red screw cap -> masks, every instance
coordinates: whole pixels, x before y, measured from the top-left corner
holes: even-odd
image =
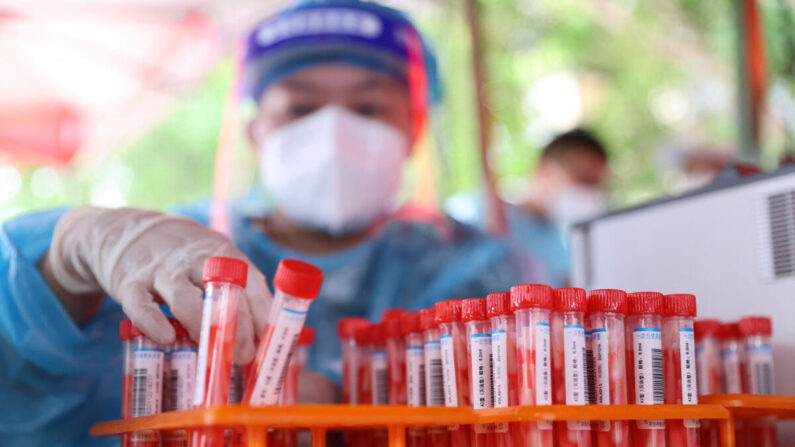
[[[190,337],[188,332],[180,322],[174,318],[170,318],[169,320],[174,328],[176,336],[176,339],[189,339]]]
[[[738,339],[740,337],[740,333],[738,323],[734,322],[735,323],[728,323],[722,324],[718,332],[718,337],[724,340],[734,339]]]
[[[400,324],[401,334],[405,336],[412,333],[418,333],[422,331],[420,323],[420,312],[412,312],[404,315],[400,318]]]
[[[647,314],[662,315],[664,311],[664,298],[662,294],[657,292],[635,292],[627,294],[627,313],[631,315],[642,315]]]
[[[291,296],[306,299],[315,299],[320,291],[323,279],[323,272],[313,265],[294,259],[283,259],[278,266],[274,278],[274,287]]]
[[[588,311],[592,313],[601,312],[609,312],[627,314],[627,295],[624,291],[616,289],[598,289],[587,292],[588,302]]]
[[[470,298],[461,300],[461,318],[463,322],[487,320],[486,298]]]
[[[299,336],[297,342],[298,345],[313,345],[315,338],[315,331],[312,327],[304,326]]]
[[[423,309],[419,311],[420,329],[424,331],[437,328],[437,324],[435,320],[435,308],[429,308],[427,309]]]
[[[500,315],[511,314],[511,292],[498,292],[487,295],[486,299],[487,315],[489,318]]]
[[[513,286],[510,291],[511,297],[511,306],[512,310],[523,308],[542,308],[551,309],[553,305],[553,290],[550,286],[538,284],[524,284]]]
[[[231,283],[246,288],[248,265],[243,261],[238,259],[225,257],[210,257],[205,260],[203,271],[203,283],[214,282],[214,281]]]
[[[560,288],[554,290],[554,309],[557,311],[562,311],[585,312],[587,309],[587,303],[586,290],[579,288]]]
[[[444,323],[461,321],[461,299],[454,299],[452,300],[443,301],[435,303],[434,308],[436,325]]]
[[[694,321],[694,329],[695,337],[699,338],[707,336],[717,336],[719,332],[722,325],[718,320],[710,319],[703,319]]]
[[[349,317],[347,318],[343,318],[338,321],[338,337],[342,339],[349,338],[353,338],[357,330],[365,327],[369,325],[369,321],[367,319],[360,317]]]
[[[141,330],[131,323],[130,324],[130,339],[133,339],[140,336],[146,337],[146,336]]]
[[[119,328],[119,337],[121,341],[128,341],[132,338],[131,334],[131,330],[132,324],[130,320],[126,319],[120,321]]]
[[[737,324],[740,334],[747,336],[759,335],[768,336],[772,335],[772,323],[769,317],[754,316],[752,317],[746,317],[739,320]]]
[[[358,328],[354,331],[354,339],[357,345],[361,346],[373,343],[370,337],[369,322],[366,326]]]
[[[382,313],[384,338],[392,338],[402,336],[400,325],[401,317],[408,313],[404,310],[400,309],[387,309]]]
[[[696,303],[696,297],[691,294],[671,294],[664,297],[664,311],[666,316],[678,316],[695,317],[697,312]]]

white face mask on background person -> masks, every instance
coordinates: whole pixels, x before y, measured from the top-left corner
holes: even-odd
[[[409,151],[409,139],[396,128],[377,120],[360,116],[340,106],[329,105],[298,120],[273,130],[260,142],[259,161],[263,185],[276,207],[292,220],[311,229],[323,231],[335,235],[364,229],[392,208],[402,179],[402,168]]]
[[[595,217],[604,212],[606,208],[605,203],[606,202],[604,193],[598,189],[591,187],[576,185],[570,185],[558,193],[552,201],[548,213],[550,220],[565,227],[575,223]]]

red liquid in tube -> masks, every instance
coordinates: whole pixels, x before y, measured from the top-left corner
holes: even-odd
[[[575,288],[563,288],[554,290],[554,310],[551,317],[552,363],[552,371],[553,401],[557,404],[564,404],[574,406],[585,405],[589,403],[586,363],[585,311],[587,310],[586,290]],[[557,423],[557,445],[561,447],[591,447],[592,437],[590,421],[578,421],[562,421]]]
[[[451,300],[438,303],[434,305],[435,320],[439,327],[445,402],[445,407],[469,406],[469,374],[466,337],[466,332],[461,319],[461,300]],[[470,446],[470,427],[456,425],[448,427],[452,446],[457,447]]]
[[[487,314],[490,320],[492,345],[493,407],[500,408],[519,405],[518,384],[517,350],[515,341],[516,335],[516,328],[515,319],[510,309],[511,296],[510,292],[500,292],[487,295]],[[495,446],[500,447],[523,446],[519,424],[514,422],[509,424],[498,424],[495,436]]]
[[[722,324],[717,335],[720,339],[721,347],[720,355],[721,361],[721,393],[735,394],[747,392],[748,391],[744,388],[743,375],[744,368],[739,329],[737,323],[732,323]],[[741,447],[749,445],[749,433],[746,427],[745,420],[737,419],[734,424],[736,445]]]
[[[632,403],[642,405],[657,405],[664,404],[664,391],[662,341],[662,315],[664,311],[663,295],[655,292],[636,292],[628,294],[627,303],[628,314],[626,323],[628,393]],[[665,420],[640,420],[632,423],[633,443],[634,447],[666,447],[665,429]]]
[[[672,404],[696,405],[698,401],[694,325],[694,318],[696,314],[696,297],[689,294],[675,294],[664,296],[665,316],[663,324],[663,336],[665,392],[665,404]],[[700,446],[699,435],[699,421],[694,419],[667,420],[668,444],[686,447],[696,447]]]
[[[120,322],[119,335],[123,348],[123,364],[122,387],[122,400],[121,415],[122,419],[130,418],[132,414],[132,395],[133,373],[133,350],[131,329],[132,325],[130,320],[123,320]],[[125,433],[121,435],[121,447],[128,447],[130,440],[130,433]]]
[[[550,312],[553,302],[553,291],[550,286],[534,284],[516,285],[511,288],[511,306],[516,322],[516,339],[518,374],[518,394],[520,405],[552,405],[550,325]],[[522,446],[545,447],[553,447],[553,424],[547,421],[520,422]]]
[[[405,367],[406,401],[407,405],[413,407],[421,407],[426,405],[425,367],[424,356],[424,341],[420,323],[420,317],[419,312],[407,313],[400,317],[400,327],[401,333],[404,338],[405,354]],[[406,447],[426,447],[426,431],[420,427],[409,427],[407,430]]]
[[[721,393],[720,341],[718,336],[721,325],[720,321],[703,319],[694,321],[694,329],[696,345],[696,369],[698,376],[698,396],[717,394]],[[701,444],[708,447],[720,446],[719,427],[717,421],[701,420],[700,436]]]
[[[594,364],[593,369],[593,391],[594,403],[598,405],[621,405],[629,403],[627,387],[626,343],[625,320],[627,309],[625,292],[613,289],[601,289],[588,292],[588,301],[591,350]],[[600,447],[630,447],[629,421],[599,421],[594,425],[595,435],[595,444]]]
[[[361,373],[360,368],[363,359],[360,358],[354,336],[357,330],[361,329],[369,325],[368,320],[358,317],[351,317],[339,320],[338,327],[338,335],[341,343],[342,361],[342,403],[351,405],[362,404],[358,394],[359,388],[358,386]]]
[[[383,326],[384,343],[387,356],[388,398],[389,405],[406,405],[407,400],[406,391],[406,363],[405,342],[400,327],[400,318],[408,313],[400,309],[388,309],[382,314]]]

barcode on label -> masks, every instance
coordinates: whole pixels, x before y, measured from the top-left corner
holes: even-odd
[[[596,404],[595,382],[594,363],[594,357],[592,348],[586,351],[586,372],[587,376],[586,385],[586,390],[587,402],[590,404]]]
[[[388,404],[388,378],[387,369],[378,369],[374,371],[375,376],[374,387],[374,394],[375,398],[373,403],[376,405],[383,405]]]
[[[772,361],[772,351],[769,344],[749,344],[746,348],[748,368],[746,378],[752,394],[761,394],[766,395],[775,394],[774,387]]]
[[[653,404],[663,404],[664,402],[663,375],[662,349],[651,349],[652,363],[653,399]]]
[[[430,402],[429,406],[444,406],[444,398],[443,375],[442,361],[440,358],[430,359],[429,366],[429,383],[426,383],[430,396]]]
[[[150,385],[148,374],[148,370],[144,368],[134,369],[133,380],[133,391],[132,416],[135,417],[147,415],[148,399],[148,389]]]
[[[179,376],[179,371],[173,368],[169,373],[166,388],[168,394],[164,394],[165,401],[164,410],[169,411],[175,410],[178,402],[180,389]]]

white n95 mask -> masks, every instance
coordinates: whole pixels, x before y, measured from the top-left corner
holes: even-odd
[[[294,221],[309,228],[337,234],[364,229],[389,210],[392,206],[402,178],[402,168],[409,150],[409,141],[398,129],[380,121],[362,117],[340,106],[330,105],[296,121],[274,130],[261,143],[259,158],[263,185],[277,208]]]

